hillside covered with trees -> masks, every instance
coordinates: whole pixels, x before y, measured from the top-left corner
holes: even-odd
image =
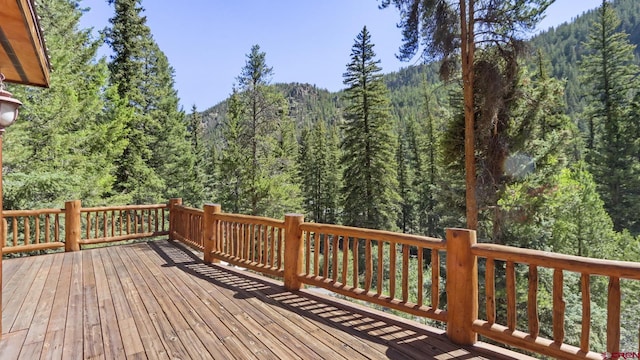
[[[40,0],[39,8],[54,69],[50,89],[10,88],[25,104],[19,121],[6,136],[4,205],[8,209],[60,208],[65,200],[81,198],[86,205],[163,202],[172,197],[182,197],[186,204],[199,207],[205,202],[221,203],[223,211],[280,218],[287,212],[301,212],[311,221],[372,228],[443,237],[445,228],[469,226],[469,203],[469,129],[474,137],[471,143],[475,220],[479,241],[578,255],[632,261],[640,260],[640,98],[640,1],[615,0],[570,22],[523,40],[496,30],[495,45],[476,48],[472,90],[463,87],[465,69],[451,44],[438,43],[438,54],[423,54],[424,63],[386,74],[375,52],[375,40],[364,26],[359,34],[343,34],[355,40],[343,76],[345,89],[335,94],[308,84],[270,84],[269,55],[256,44],[247,50],[245,64],[238,64],[237,84],[227,100],[201,112],[194,106],[186,115],[174,85],[174,71],[146,24],[141,0],[109,0],[115,11],[103,36],[114,55],[103,59],[97,55],[103,39],[92,38],[90,30],[79,28],[80,2],[73,0]],[[623,298],[623,343],[629,350],[637,348],[639,284],[624,283],[625,290],[638,296]],[[411,44],[423,34],[405,22],[405,44],[398,44],[404,56],[417,55]],[[594,344],[603,348],[602,320],[594,316]],[[511,9],[522,24],[536,23],[536,13]],[[606,307],[606,297],[594,295],[592,311],[597,314]],[[402,8],[407,1],[383,1],[383,5]],[[578,330],[568,327],[567,338],[579,338]],[[578,292],[579,280],[567,285]],[[533,1],[522,1],[519,6],[533,6]],[[548,303],[548,290],[541,296]]]

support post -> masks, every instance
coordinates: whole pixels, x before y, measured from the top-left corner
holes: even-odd
[[[79,240],[81,236],[81,200],[65,201],[65,252],[78,251],[80,250]]]
[[[290,291],[301,290],[302,284],[298,277],[302,270],[303,260],[303,246],[302,231],[300,227],[304,220],[304,216],[300,214],[285,214],[285,242],[284,265],[284,288]]]
[[[221,213],[221,204],[205,204],[204,207],[203,226],[204,231],[204,262],[208,264],[218,261],[211,256],[212,251],[217,251],[217,245],[219,241],[220,230],[219,227],[219,221],[217,220],[215,215]]]
[[[478,282],[477,259],[471,252],[471,246],[476,244],[476,231],[464,229],[446,229],[446,274],[447,310],[447,327],[446,334],[451,341],[460,345],[471,345],[477,343],[477,334],[472,330],[472,325],[478,316]]]
[[[176,223],[177,225],[177,220],[175,216],[175,211],[174,209],[176,205],[182,205],[182,198],[173,198],[169,200],[169,240],[175,240],[174,238],[174,234]]]

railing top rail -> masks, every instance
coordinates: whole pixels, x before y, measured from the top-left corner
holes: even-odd
[[[225,213],[214,213],[214,218],[220,221],[234,222],[238,223],[247,224],[254,224],[284,228],[284,220],[275,219],[264,217],[248,215]]]
[[[303,231],[322,233],[330,233],[364,239],[387,241],[428,248],[442,250],[446,249],[446,242],[442,239],[430,237],[380,230],[360,228],[338,225],[315,223],[304,223],[300,226]]]
[[[472,253],[477,256],[485,257],[494,259],[541,266],[594,275],[611,276],[630,279],[640,280],[640,263],[632,262],[600,259],[590,258],[549,252],[536,250],[512,247],[502,245],[484,244],[472,245]]]
[[[36,216],[48,214],[60,214],[66,211],[63,209],[39,209],[37,210],[4,210],[3,213],[4,217],[9,217],[30,216]]]
[[[204,210],[191,207],[190,207],[183,205],[174,205],[174,209],[178,211],[180,211],[197,215],[202,215],[204,214]]]
[[[140,210],[155,209],[159,209],[168,208],[168,204],[153,204],[151,205],[129,205],[115,206],[93,207],[84,207],[79,210],[82,212],[86,212],[107,211],[130,210]]]

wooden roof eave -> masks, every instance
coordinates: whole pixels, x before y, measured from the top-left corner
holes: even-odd
[[[44,87],[49,87],[50,81],[50,64],[38,18],[33,0],[0,0],[0,72],[5,75],[5,81],[14,83]]]

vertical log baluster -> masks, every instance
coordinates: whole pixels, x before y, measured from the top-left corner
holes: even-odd
[[[58,242],[60,241],[59,234],[59,215],[57,214],[55,214],[54,219],[54,237],[56,242]]]
[[[561,344],[564,340],[564,324],[565,306],[565,302],[563,299],[563,271],[560,269],[554,269],[553,276],[553,339],[556,344]]]
[[[395,298],[396,284],[396,255],[397,247],[395,242],[390,242],[390,271],[389,278],[390,282],[389,289],[389,295],[392,299]]]
[[[50,220],[50,214],[45,214],[45,237],[45,241],[46,243],[50,243],[51,242],[50,235],[50,225],[51,227]]]
[[[585,352],[589,352],[589,342],[591,313],[590,306],[590,276],[586,273],[581,273],[581,284],[582,306],[582,319],[580,347],[581,351]]]
[[[332,244],[332,279],[334,283],[337,281],[338,275],[338,235],[336,234],[331,234]]]
[[[537,301],[538,283],[538,270],[536,265],[530,263],[529,267],[528,286],[528,300],[527,304],[528,314],[528,325],[529,333],[533,338],[537,338],[539,334],[539,326],[538,305]]]
[[[37,215],[36,214],[34,223],[35,229],[35,237],[34,242],[35,244],[39,244],[40,242],[40,226],[39,215]]]
[[[431,305],[434,309],[439,307],[440,283],[440,257],[439,253],[437,249],[431,249],[431,269],[432,267],[431,279],[432,283],[431,288]]]
[[[614,353],[620,353],[620,340],[621,302],[620,281],[620,277],[610,277],[608,287],[607,316],[607,352]]]
[[[495,291],[495,260],[492,258],[486,258],[485,282],[486,302],[486,308],[487,320],[489,324],[494,324],[496,316]]]
[[[365,293],[369,292],[371,286],[373,271],[373,264],[371,243],[371,239],[365,239],[365,274],[364,287]]]
[[[12,219],[12,225],[13,235],[12,239],[13,243],[13,246],[17,246],[18,244],[18,224],[17,217],[14,216]]]
[[[305,239],[305,245],[304,243],[305,249],[305,265],[306,269],[305,273],[308,275],[310,274],[311,266],[311,239],[310,232],[306,230]]]
[[[408,284],[409,276],[409,246],[403,243],[402,248],[403,255],[402,258],[402,300],[404,303],[408,302],[408,294],[409,282]]]
[[[329,276],[329,251],[328,234],[323,234],[321,235],[321,239],[323,246],[323,276],[326,280]]]
[[[24,223],[24,245],[28,245],[30,242],[30,221],[29,217],[25,216],[23,219]]]
[[[317,233],[313,233],[312,235],[314,247],[313,246],[314,256],[314,270],[313,272],[314,276],[320,276],[319,269],[319,256],[320,250],[319,241],[319,234]]]
[[[348,261],[349,245],[349,241],[348,236],[344,235],[343,234],[342,239],[343,262],[342,267],[342,284],[347,284],[348,270]]]
[[[422,247],[418,247],[417,252],[417,258],[418,276],[417,283],[418,281],[417,296],[417,305],[422,307],[423,303],[424,283],[423,275],[424,271],[424,264],[423,253],[424,249]]]
[[[358,263],[358,238],[354,237],[353,239],[352,248],[352,260],[353,264],[352,285],[355,288],[359,287],[358,286],[359,265]]]
[[[377,271],[377,282],[376,287],[377,287],[376,291],[377,295],[382,294],[384,274],[383,275],[384,267],[384,250],[385,244],[382,240],[378,240],[377,245],[378,254]]]
[[[506,283],[507,305],[507,326],[511,331],[515,330],[517,321],[516,316],[516,304],[515,271],[515,265],[513,261],[507,261],[506,266]]]

